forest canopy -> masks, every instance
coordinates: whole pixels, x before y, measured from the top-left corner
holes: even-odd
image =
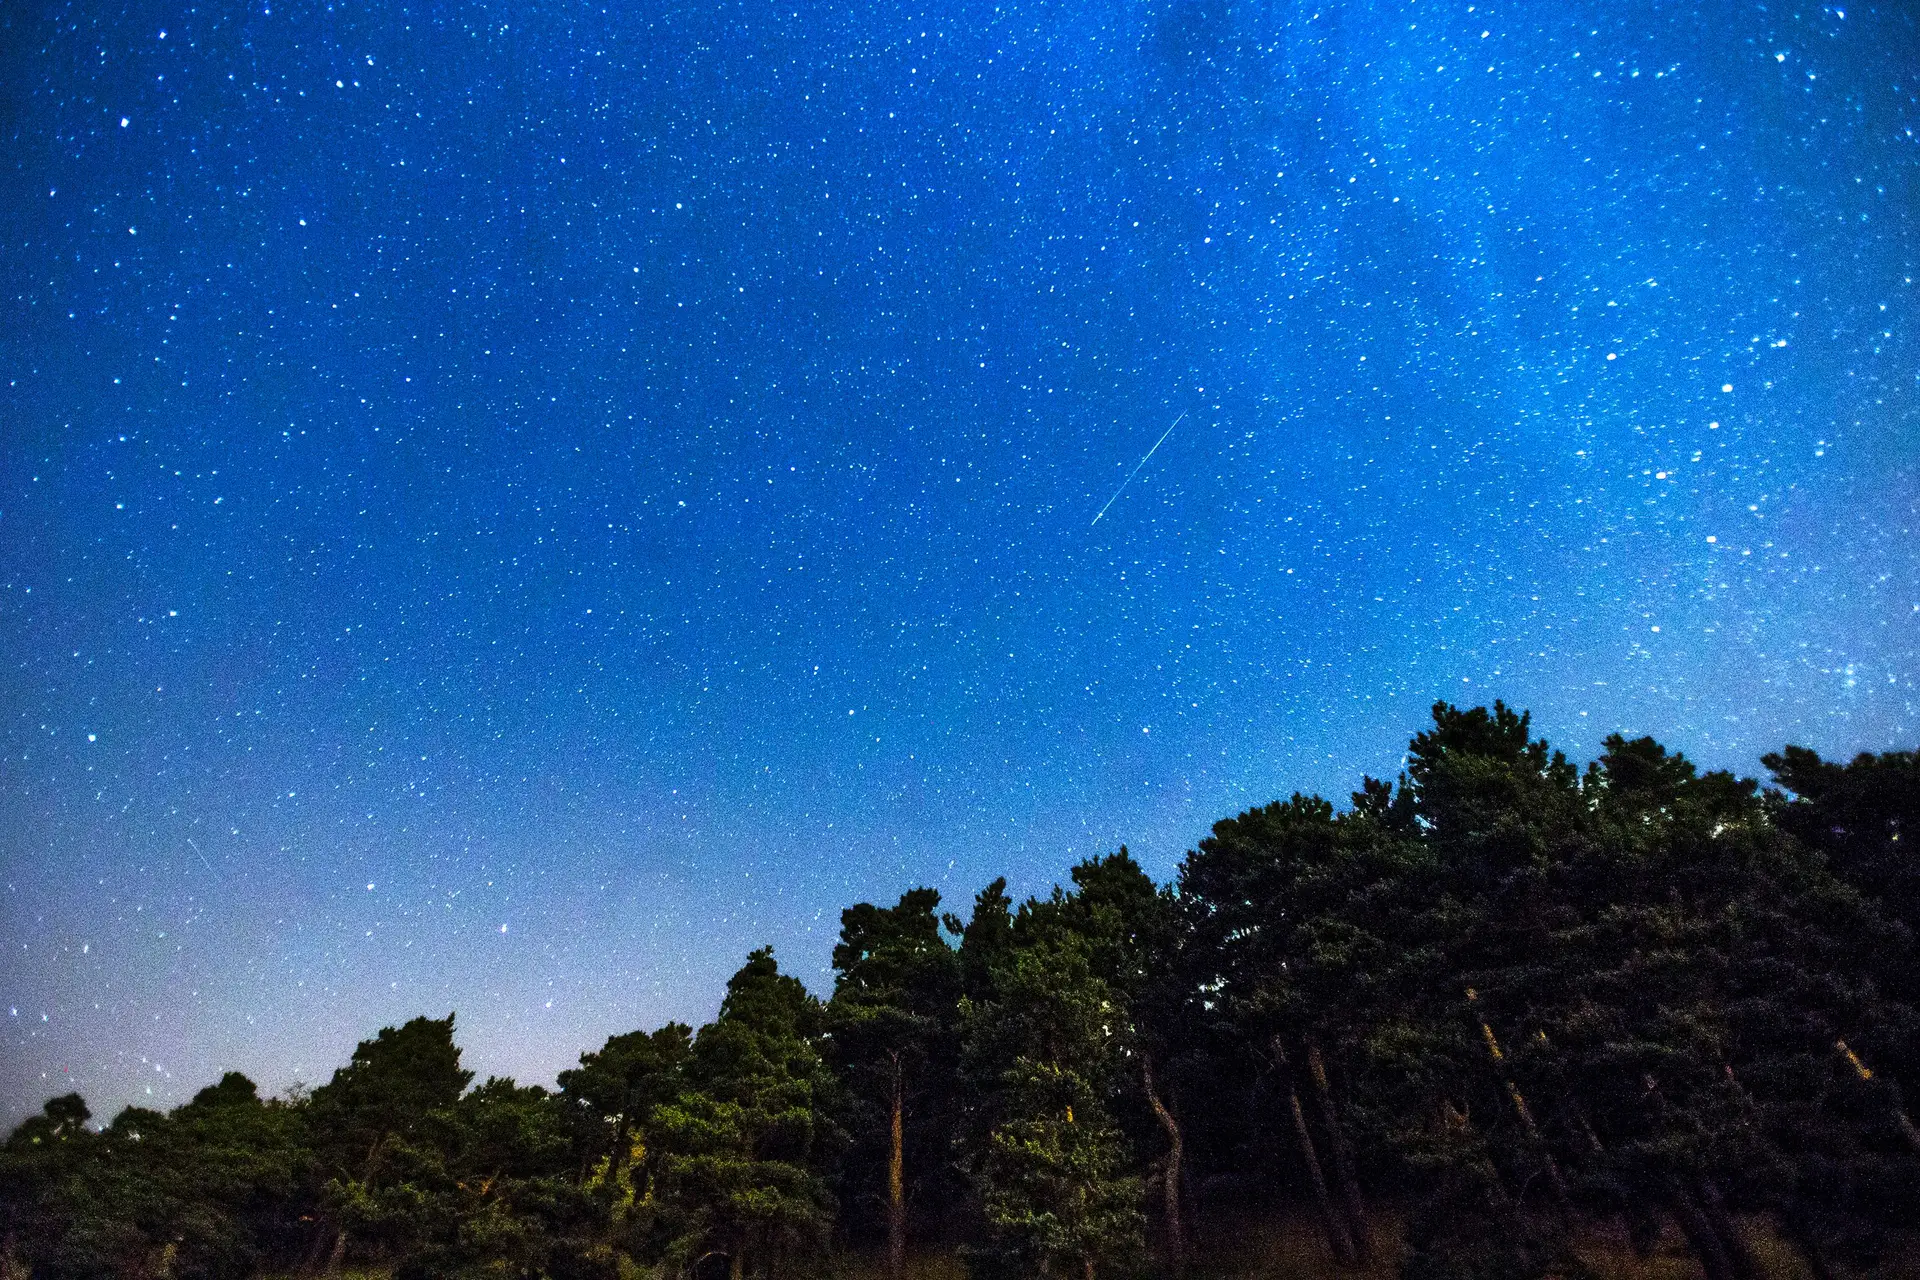
[[[791,1276],[832,1273],[853,1258],[896,1278],[924,1256],[958,1257],[975,1278],[1210,1275],[1250,1221],[1301,1220],[1324,1270],[1431,1279],[1594,1275],[1594,1249],[1681,1252],[1706,1280],[1756,1280],[1784,1264],[1813,1277],[1888,1274],[1920,1218],[1920,1136],[1902,1086],[1920,1078],[1920,873],[1907,854],[1920,828],[1920,756],[1903,751],[1833,763],[1797,746],[1762,759],[1774,785],[1698,768],[1652,739],[1614,736],[1583,770],[1533,736],[1523,713],[1438,704],[1395,780],[1362,779],[1344,804],[1300,794],[1219,821],[1162,886],[1122,849],[1072,866],[1067,882],[1017,905],[997,879],[959,915],[927,887],[843,911],[833,990],[822,1000],[760,949],[732,976],[714,1021],[615,1034],[547,1088],[467,1072],[451,1014],[382,1029],[312,1093],[271,1099],[233,1072],[169,1113],[130,1107],[99,1128],[80,1095],[51,1098],[0,1147],[0,1275],[232,1277],[355,1270],[424,1277]]]

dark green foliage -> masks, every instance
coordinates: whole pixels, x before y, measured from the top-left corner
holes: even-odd
[[[684,1069],[691,1050],[691,1030],[683,1024],[670,1022],[654,1032],[636,1031],[610,1037],[600,1051],[581,1054],[580,1067],[559,1073],[562,1104],[570,1121],[573,1158],[585,1182],[615,1220],[624,1224],[631,1216],[636,1202],[645,1202],[657,1164],[652,1119],[657,1108],[678,1096],[684,1084]]]
[[[1920,938],[1920,825],[1920,752],[1862,753],[1845,765],[1823,760],[1816,752],[1790,745],[1781,752],[1761,758],[1779,784],[1794,794],[1790,802],[1773,796],[1773,816],[1779,827],[1825,857],[1833,873],[1872,901],[1913,939]],[[1886,988],[1911,993],[1920,990],[1920,969],[1912,944],[1875,951],[1876,973]],[[1910,1078],[1920,1063],[1904,1057],[1888,1064]]]
[[[456,1104],[473,1075],[459,1066],[459,1051],[453,1041],[454,1014],[442,1019],[415,1018],[399,1028],[388,1027],[356,1048],[348,1065],[336,1071],[329,1083],[313,1091],[310,1107],[340,1169],[350,1174],[367,1168],[377,1157],[377,1149],[386,1139],[413,1137],[430,1115]]]
[[[1423,1207],[1412,1222],[1418,1267],[1431,1274],[1564,1272],[1564,1238],[1584,1213],[1706,1217],[1703,1204],[1773,1210],[1825,1240],[1870,1241],[1897,1218],[1858,1189],[1889,1161],[1912,1164],[1887,1138],[1895,1123],[1862,1124],[1863,1087],[1846,1079],[1833,1044],[1843,1034],[1896,1062],[1913,1042],[1913,1011],[1873,979],[1907,945],[1903,935],[1773,824],[1753,782],[1707,773],[1649,740],[1613,739],[1585,779],[1529,732],[1526,718],[1497,705],[1490,711],[1436,707],[1434,728],[1415,737],[1400,787],[1368,781],[1347,814],[1303,796],[1221,823],[1181,869],[1198,987],[1247,1044],[1275,1034],[1296,1045],[1324,1046],[1361,1161],[1376,1184]],[[1316,1114],[1315,1137],[1326,1151],[1343,1135]]]
[[[1920,857],[1909,847],[1920,840],[1920,752],[1862,753],[1847,765],[1829,762],[1805,747],[1787,746],[1781,753],[1763,756],[1762,763],[1795,799],[1777,810],[1778,825],[1829,857],[1835,871],[1867,895],[1883,900],[1895,916],[1912,927],[1920,918]]]
[[[14,1250],[34,1260],[36,1274],[53,1277],[118,1275],[162,1268],[179,1277],[245,1277],[300,1236],[296,1191],[307,1162],[302,1117],[286,1104],[262,1102],[247,1077],[231,1073],[170,1115],[128,1108],[98,1135],[82,1127],[89,1114],[77,1094],[50,1101],[43,1113],[18,1128],[0,1158],[0,1212]]]
[[[313,1094],[308,1108],[325,1179],[319,1193],[314,1257],[343,1256],[394,1265],[397,1277],[514,1276],[598,1276],[612,1273],[612,1256],[604,1241],[605,1204],[590,1196],[577,1177],[573,1127],[562,1100],[542,1089],[495,1078],[465,1093],[471,1073],[460,1067],[451,1014],[442,1020],[418,1018],[358,1046],[349,1064]]]
[[[436,1216],[452,1186],[447,1154],[455,1139],[447,1114],[458,1102],[473,1074],[460,1067],[451,1013],[444,1019],[415,1018],[399,1028],[384,1027],[373,1040],[360,1042],[347,1065],[313,1093],[308,1107],[316,1138],[321,1232],[315,1244],[326,1255],[382,1259],[400,1255],[439,1226]]]
[[[559,1099],[538,1086],[520,1087],[510,1080],[492,1078],[434,1117],[439,1133],[430,1155],[420,1153],[413,1178],[382,1187],[405,1231],[397,1246],[396,1280],[492,1276],[611,1277],[614,1259],[604,1240],[604,1210],[576,1179],[567,1119]]]
[[[837,1237],[854,1245],[954,1244],[983,1278],[1179,1271],[1194,1210],[1292,1207],[1312,1215],[1331,1256],[1384,1255],[1381,1204],[1404,1226],[1402,1275],[1420,1280],[1583,1276],[1582,1245],[1605,1223],[1640,1243],[1682,1237],[1710,1280],[1751,1280],[1763,1273],[1736,1218],[1764,1214],[1820,1274],[1872,1275],[1910,1248],[1920,1211],[1920,1136],[1906,1089],[1920,1072],[1920,873],[1906,852],[1920,821],[1920,757],[1903,752],[1833,763],[1795,746],[1764,760],[1788,795],[1694,764],[1649,738],[1612,737],[1584,774],[1532,734],[1526,715],[1437,705],[1395,783],[1364,778],[1348,809],[1302,794],[1219,821],[1163,889],[1124,850],[1073,866],[1069,884],[1015,906],[1002,879],[977,894],[969,920],[943,915],[930,888],[843,913],[833,997],[824,1007],[760,950],[734,976],[712,1024],[615,1034],[548,1090],[495,1079],[470,1088],[448,1017],[384,1029],[309,1098],[269,1099],[232,1073],[168,1114],[129,1108],[98,1132],[77,1094],[52,1099],[0,1146],[0,1275],[232,1278],[361,1263],[409,1280],[448,1276],[608,1280],[624,1255],[680,1274],[803,1275]]]
[[[653,1123],[661,1151],[652,1204],[652,1251],[675,1267],[688,1267],[709,1256],[725,1256],[737,1273],[757,1274],[821,1249],[832,1222],[833,1202],[814,1162],[821,1145],[821,1111],[833,1084],[811,1037],[818,1032],[822,1011],[798,980],[780,973],[769,948],[754,952],[730,980],[719,1018],[699,1032],[686,1073],[687,1088],[672,1102],[655,1108]]]
[[[850,1144],[840,1164],[839,1195],[845,1224],[855,1239],[878,1239],[887,1234],[894,1210],[891,1171],[895,1109],[900,1122],[899,1232],[906,1232],[911,1214],[921,1238],[947,1228],[947,1213],[959,1190],[950,1156],[954,1132],[961,958],[941,935],[937,891],[922,888],[908,891],[891,909],[860,904],[843,912],[841,938],[832,955],[837,977],[834,994],[825,1011],[830,1060],[840,1080],[841,1122]]]
[[[680,1077],[691,1048],[692,1031],[683,1024],[670,1022],[654,1032],[636,1031],[610,1037],[599,1051],[582,1053],[579,1067],[561,1072],[558,1081],[564,1099],[579,1112],[590,1136],[582,1139],[593,1156],[603,1155],[616,1147],[615,1133],[643,1128],[652,1109],[678,1094]]]
[[[967,1072],[974,1089],[970,1164],[983,1208],[989,1251],[996,1270],[1039,1275],[1093,1275],[1096,1268],[1138,1253],[1143,1228],[1138,1177],[1131,1173],[1131,1154],[1113,1121],[1108,1100],[1115,1082],[1120,1015],[1108,986],[1093,973],[1084,938],[1036,925],[1034,939],[1009,951],[994,969],[990,998],[964,1006]]]
[[[1013,939],[1012,903],[1006,892],[1006,880],[1001,876],[977,894],[971,918],[963,925],[951,914],[944,917],[947,928],[961,937],[959,951],[963,993],[972,998],[981,998],[991,989],[993,968],[1011,948]]]

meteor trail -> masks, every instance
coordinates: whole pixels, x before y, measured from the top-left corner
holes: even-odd
[[[1096,524],[1135,476],[1184,418],[1187,411],[1182,411],[1130,473],[1092,520],[1089,527]]]

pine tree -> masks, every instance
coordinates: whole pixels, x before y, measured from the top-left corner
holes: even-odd
[[[1162,1149],[1156,1176],[1161,1214],[1160,1242],[1168,1269],[1177,1274],[1185,1269],[1188,1238],[1183,1191],[1186,1140],[1179,1094],[1195,1064],[1194,1018],[1183,958],[1184,928],[1179,906],[1171,891],[1158,888],[1123,846],[1115,854],[1086,860],[1069,869],[1074,891],[1031,905],[1022,917],[1028,933],[1048,926],[1067,929],[1086,942],[1091,972],[1104,983],[1113,1002],[1118,1059],[1116,1107],[1134,1150]]]
[[[688,1087],[672,1102],[655,1109],[654,1122],[661,1151],[653,1208],[658,1252],[671,1264],[685,1268],[712,1256],[724,1256],[735,1280],[750,1274],[770,1274],[785,1260],[823,1248],[833,1215],[832,1199],[816,1166],[822,1134],[821,1114],[833,1085],[812,1039],[820,1027],[820,1007],[796,979],[779,973],[770,948],[755,951],[729,982],[719,1018],[699,1031],[687,1069]]]
[[[571,1122],[575,1159],[583,1177],[608,1200],[610,1208],[624,1218],[636,1200],[645,1200],[652,1169],[651,1119],[655,1108],[679,1095],[691,1046],[691,1029],[671,1021],[654,1032],[635,1031],[610,1037],[600,1050],[581,1054],[579,1066],[559,1073],[561,1103]]]
[[[842,1201],[850,1213],[871,1202],[883,1205],[889,1274],[897,1279],[904,1269],[910,1189],[931,1191],[937,1201],[949,1183],[960,970],[959,958],[942,937],[935,890],[914,888],[890,909],[861,904],[843,912],[841,939],[832,956],[839,979],[826,1011],[832,1061],[843,1085],[844,1112],[853,1147],[845,1164]]]
[[[1086,941],[1068,931],[1050,931],[1007,952],[993,971],[990,998],[963,1006],[968,1076],[973,1081],[976,1139],[968,1161],[981,1198],[992,1260],[1013,1273],[1094,1277],[1098,1268],[1127,1257],[1141,1247],[1140,1184],[1108,1104],[1115,1068],[1118,1011],[1107,985],[1092,974]]]
[[[323,1211],[310,1262],[336,1263],[358,1247],[386,1257],[404,1251],[428,1229],[426,1201],[415,1192],[421,1184],[443,1189],[447,1184],[440,1117],[457,1103],[473,1075],[460,1066],[460,1052],[453,1039],[454,1014],[443,1019],[415,1018],[398,1028],[384,1027],[374,1039],[358,1044],[348,1064],[312,1094],[308,1109],[316,1141]]]

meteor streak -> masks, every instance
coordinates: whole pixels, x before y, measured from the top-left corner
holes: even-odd
[[[1151,458],[1153,454],[1186,416],[1186,411],[1182,411],[1154,444],[1107,501],[1093,519],[1089,527],[1096,524],[1117,499],[1131,481]]]

